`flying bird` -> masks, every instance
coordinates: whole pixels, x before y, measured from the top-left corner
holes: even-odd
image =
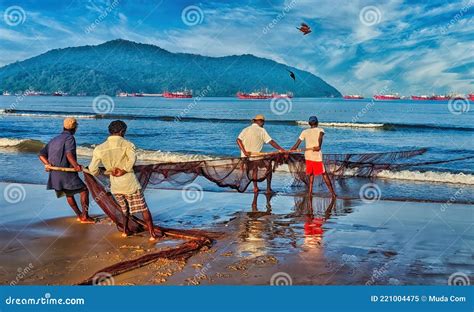
[[[287,69],[287,70],[290,74],[290,76],[295,82],[296,79],[295,74],[291,71]]]
[[[301,31],[304,34],[302,35],[306,35],[312,32],[311,27],[305,23],[301,23],[301,26],[298,28],[297,29]]]

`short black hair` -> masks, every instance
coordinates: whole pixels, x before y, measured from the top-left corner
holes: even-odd
[[[117,134],[123,131],[124,133],[127,129],[127,127],[126,123],[120,120],[117,120],[113,121],[109,124],[108,129],[110,134]]]

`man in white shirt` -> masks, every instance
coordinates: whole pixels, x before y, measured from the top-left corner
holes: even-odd
[[[276,149],[282,152],[286,151],[281,147],[272,139],[268,133],[264,128],[265,118],[264,116],[259,114],[255,116],[252,120],[252,125],[249,126],[242,130],[237,139],[237,145],[239,146],[241,153],[241,157],[248,157],[258,155],[262,150],[264,144],[269,144]],[[254,191],[255,193],[259,191],[258,187],[257,178],[258,169],[256,166],[253,170],[253,175]],[[272,172],[272,168],[266,168],[269,172],[267,179],[267,193],[272,193],[271,184]]]
[[[309,177],[309,195],[312,196],[314,177],[316,175],[322,175],[323,178],[333,198],[337,196],[336,195],[329,177],[325,171],[321,149],[322,144],[323,142],[324,130],[318,127],[318,120],[316,116],[311,116],[309,119],[310,128],[302,131],[301,135],[291,150],[295,150],[298,148],[302,141],[305,141],[305,147],[306,173]]]
[[[120,207],[123,213],[124,221],[124,227],[122,236],[126,237],[130,234],[127,231],[130,214],[143,213],[143,218],[147,225],[150,235],[150,241],[154,241],[157,237],[155,231],[151,214],[145,201],[141,187],[135,175],[133,168],[136,161],[136,154],[134,144],[124,138],[128,126],[122,120],[117,120],[110,123],[109,128],[110,135],[105,142],[96,147],[93,152],[93,157],[89,166],[89,170],[91,174],[97,176],[99,173],[99,168],[100,162],[105,167],[106,172],[110,173],[111,191]]]

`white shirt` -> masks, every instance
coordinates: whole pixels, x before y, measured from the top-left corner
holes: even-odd
[[[238,137],[242,142],[247,152],[261,152],[264,144],[268,144],[272,139],[264,128],[255,123],[251,125],[242,130]],[[241,157],[245,157],[244,153],[241,150]]]
[[[111,172],[113,168],[118,168],[126,171],[127,173],[119,177],[110,176],[111,188],[111,192],[114,194],[123,194],[128,195],[136,193],[141,187],[137,179],[133,170],[133,167],[136,161],[136,153],[134,144],[120,136],[109,136],[105,142],[99,145],[94,149],[92,159],[89,165],[89,171],[94,175],[99,175],[99,166],[101,162],[107,171]]]
[[[310,128],[302,131],[299,138],[301,141],[305,141],[305,147],[308,148],[319,147],[319,138],[321,133],[324,133],[324,129],[316,127],[314,128]],[[322,161],[322,152],[320,151],[314,151],[308,150],[310,151],[305,151],[305,158],[306,160],[315,161]]]

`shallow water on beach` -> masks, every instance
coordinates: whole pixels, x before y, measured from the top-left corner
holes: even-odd
[[[308,115],[317,114],[326,132],[323,153],[359,153],[396,151],[428,147],[428,152],[412,159],[413,162],[437,161],[470,156],[474,155],[473,133],[474,115],[472,111],[459,114],[452,113],[452,107],[446,102],[429,102],[398,101],[374,102],[370,100],[346,101],[339,99],[313,99],[295,98],[290,102],[280,103],[288,108],[284,111],[278,111],[270,100],[254,101],[231,98],[213,98],[168,100],[161,98],[113,98],[113,103],[105,112],[93,107],[93,97],[28,97],[0,96],[1,121],[0,126],[0,181],[45,184],[47,177],[35,155],[41,142],[46,142],[60,132],[63,117],[71,115],[78,116],[80,125],[76,138],[79,146],[78,153],[82,163],[88,164],[94,146],[107,138],[107,126],[111,119],[120,118],[125,119],[129,126],[128,137],[140,149],[139,158],[145,162],[181,161],[214,157],[239,156],[235,141],[238,134],[249,123],[249,119],[257,113],[264,113],[268,121],[266,127],[273,138],[287,149],[292,145],[303,128]],[[439,165],[420,166],[398,172],[381,172],[375,182],[382,187],[382,199],[449,201],[458,202],[474,202],[474,168],[472,159]],[[357,199],[360,186],[373,181],[348,181],[344,184],[356,183],[356,187],[346,192],[340,184],[337,189],[342,195]],[[276,175],[275,190],[282,191],[285,177]],[[211,185],[205,186],[210,190],[219,190]]]
[[[159,190],[149,189],[145,194],[156,223],[163,226],[186,229],[201,228],[227,232],[232,238],[219,238],[216,247],[220,254],[232,254],[234,260],[247,259],[246,266],[259,261],[275,259],[272,270],[291,273],[294,284],[402,284],[446,285],[449,276],[456,272],[473,273],[472,245],[474,241],[472,222],[474,212],[471,205],[452,204],[444,207],[442,203],[424,203],[381,201],[366,204],[360,200],[332,200],[315,196],[311,200],[306,196],[273,196],[216,192],[203,192],[197,201],[190,203],[178,190]],[[27,198],[22,202],[6,206],[4,199],[0,197],[0,205],[5,208],[0,210],[0,224],[3,230],[14,234],[25,232],[16,238],[21,242],[22,237],[63,236],[64,228],[47,226],[45,221],[55,218],[68,216],[65,226],[74,221],[72,213],[63,200],[56,200],[54,194],[47,192],[39,185],[25,185]],[[85,225],[81,235],[94,235],[94,227]],[[101,214],[100,209],[94,204],[91,209],[92,214]],[[4,191],[8,184],[0,182],[0,192]],[[249,279],[246,283],[262,283],[262,281]],[[112,224],[111,231],[115,231]]]

